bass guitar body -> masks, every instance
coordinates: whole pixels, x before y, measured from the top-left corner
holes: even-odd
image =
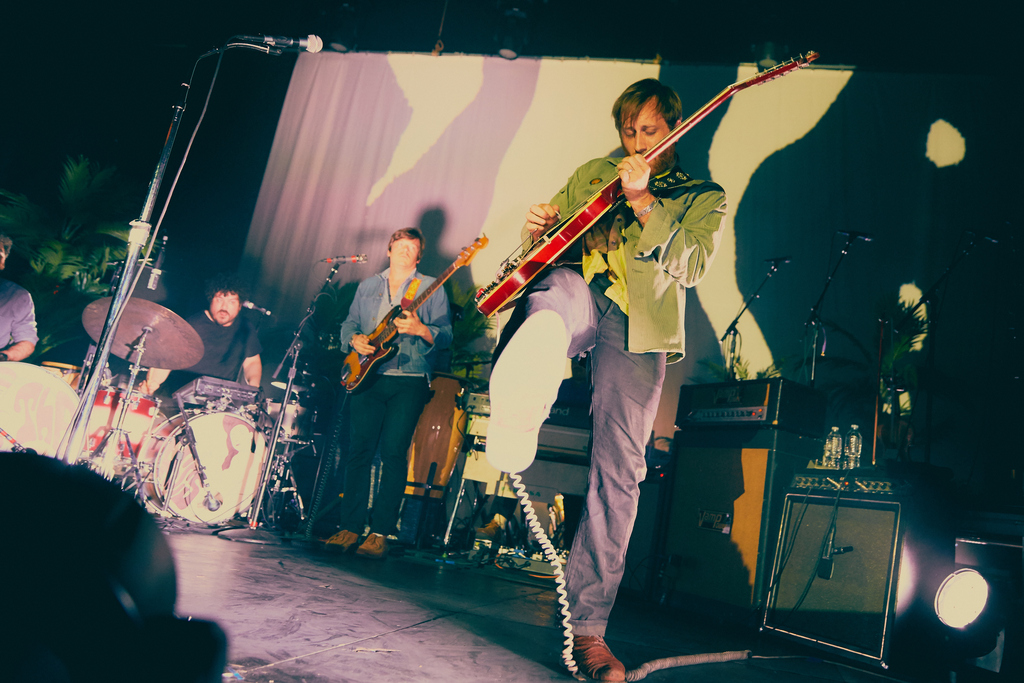
[[[395,306],[385,317],[368,337],[369,343],[375,348],[372,354],[364,355],[352,350],[344,360],[341,383],[348,392],[355,392],[359,387],[366,388],[369,384],[367,377],[375,374],[375,368],[393,356],[397,349],[390,343],[395,336],[392,321],[403,313],[401,307]]]

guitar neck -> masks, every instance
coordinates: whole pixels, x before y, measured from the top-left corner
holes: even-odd
[[[803,67],[818,58],[819,54],[813,51],[739,82],[732,84],[678,125],[661,141],[649,150],[644,156],[648,162],[652,161],[666,149],[673,145],[685,134],[715,109],[732,96],[745,89],[782,76],[792,71]]]
[[[424,290],[412,301],[408,307],[402,310],[411,312],[415,312],[437,289],[443,285],[445,281],[451,277],[461,264],[452,264],[436,278],[436,280]]]

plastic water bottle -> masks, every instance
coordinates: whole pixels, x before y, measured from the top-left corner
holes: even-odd
[[[858,429],[858,425],[852,425],[846,436],[846,442],[843,463],[843,469],[854,469],[860,467],[860,462],[862,447],[862,436]]]
[[[830,432],[826,438],[823,459],[823,466],[827,468],[838,469],[842,458],[843,446],[843,440],[841,435],[837,426],[833,426]]]

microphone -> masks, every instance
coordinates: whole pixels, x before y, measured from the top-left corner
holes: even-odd
[[[213,512],[217,511],[221,506],[221,501],[211,492],[207,492],[204,499],[204,504],[207,509]]]
[[[764,259],[764,263],[770,263],[776,266],[780,264],[789,263],[791,259],[789,256],[784,256],[782,257]]]
[[[873,235],[868,233],[852,231],[836,231],[838,234],[850,237],[852,239],[860,239],[864,241],[869,242],[873,240]]]
[[[147,283],[147,289],[152,291],[157,289],[159,279],[162,274],[162,265],[164,260],[167,240],[167,236],[164,235],[160,246],[158,255],[151,271],[149,279]]]
[[[364,263],[368,260],[366,254],[359,254],[357,255],[343,255],[322,259],[318,262],[328,263],[337,262]]]
[[[236,38],[242,41],[258,43],[280,48],[293,47],[312,53],[320,52],[323,48],[323,40],[315,35],[311,34],[304,38],[294,38],[274,36],[237,36]]]
[[[273,314],[269,310],[256,305],[250,301],[246,301],[241,304],[242,308],[243,307],[260,313],[264,315],[269,316]]]

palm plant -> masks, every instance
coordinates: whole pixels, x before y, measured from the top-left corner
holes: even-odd
[[[58,187],[56,206],[46,208],[17,193],[0,189],[0,230],[15,240],[15,252],[20,257],[15,263],[15,277],[33,296],[40,340],[32,357],[41,356],[67,342],[85,335],[78,316],[89,302],[106,295],[109,286],[104,283],[110,265],[125,257],[131,213],[129,207],[130,195],[119,181],[114,167],[103,167],[80,156],[66,159]]]

